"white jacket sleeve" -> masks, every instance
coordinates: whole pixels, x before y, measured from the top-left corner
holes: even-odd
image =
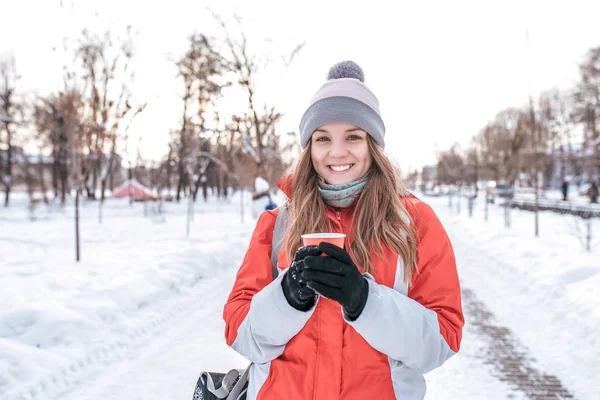
[[[287,344],[304,326],[313,313],[317,302],[313,308],[307,312],[299,311],[289,305],[283,293],[281,282],[287,271],[283,271],[276,279],[257,294],[253,296],[248,314],[238,329],[238,334],[231,347],[249,360],[256,363],[262,363],[274,360],[282,354]]]
[[[441,223],[430,207],[424,203],[418,203],[416,215],[418,266],[411,283],[404,293],[376,282],[371,276],[367,276],[369,284],[369,293],[366,305],[361,315],[354,321],[347,321],[372,347],[411,368],[425,373],[441,365],[459,350],[464,320],[462,309],[460,289],[454,254],[450,241]],[[400,261],[397,267],[403,270],[404,264]]]
[[[449,346],[440,332],[437,314],[433,311],[426,308],[414,300],[388,287],[376,283],[373,279],[369,277],[369,297],[362,313],[356,321],[347,321],[372,347],[393,359],[401,362],[411,369],[425,373],[440,366],[455,353]]]

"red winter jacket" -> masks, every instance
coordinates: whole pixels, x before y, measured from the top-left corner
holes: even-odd
[[[411,195],[401,199],[416,228],[418,249],[418,271],[408,286],[404,282],[404,264],[397,254],[386,247],[384,262],[373,254],[374,275],[366,274],[369,284],[369,296],[362,314],[354,321],[345,321],[340,305],[332,300],[319,298],[315,306],[307,312],[298,311],[287,303],[281,288],[282,273],[273,281],[270,256],[273,231],[278,209],[264,212],[259,218],[247,252],[238,273],[223,314],[226,325],[226,340],[229,345],[252,362],[247,400],[286,400],[423,399],[425,394],[424,373],[440,366],[459,349],[464,321],[461,304],[460,288],[452,246],[444,229],[431,208],[425,203]],[[349,239],[354,206],[337,211],[328,206],[327,216],[335,223],[336,231],[345,233]],[[284,271],[290,263],[285,257],[285,243],[278,255],[278,267]],[[291,180],[288,176],[277,184],[290,197]]]

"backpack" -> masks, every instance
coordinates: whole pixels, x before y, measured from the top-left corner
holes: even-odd
[[[245,400],[248,386],[248,376],[251,363],[245,370],[233,369],[226,373],[219,373],[203,371],[198,379],[193,395],[192,400]],[[279,271],[277,264],[277,256],[285,240],[285,235],[289,226],[288,209],[288,204],[286,201],[279,209],[273,233],[271,257],[273,280],[277,278]]]

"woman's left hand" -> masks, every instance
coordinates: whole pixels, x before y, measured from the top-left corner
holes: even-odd
[[[302,272],[302,277],[308,286],[320,295],[338,302],[342,305],[347,318],[352,321],[358,318],[365,307],[368,295],[368,283],[353,262],[350,256],[344,249],[326,242],[321,242],[318,247],[327,256],[309,256],[304,259],[305,268]]]

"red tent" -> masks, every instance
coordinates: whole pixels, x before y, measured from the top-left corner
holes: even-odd
[[[134,200],[152,200],[157,198],[150,189],[144,186],[140,183],[134,179],[135,180],[127,180],[119,187],[114,190],[112,197],[117,198],[127,198],[131,196]]]

